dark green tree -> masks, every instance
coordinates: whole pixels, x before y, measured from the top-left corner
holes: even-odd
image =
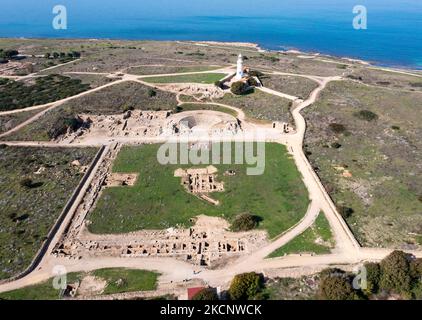
[[[203,289],[195,295],[193,296],[192,300],[197,300],[214,301],[219,300],[218,296],[215,289],[213,288],[205,288]]]
[[[348,277],[344,275],[338,274],[332,274],[322,278],[320,283],[319,290],[319,295],[320,299],[327,300],[353,300],[357,298],[357,295],[352,286]]]
[[[231,226],[232,231],[236,232],[247,231],[254,229],[258,224],[259,220],[259,218],[255,216],[250,214],[245,213],[243,214],[237,215],[234,219]]]
[[[237,81],[239,82],[234,82],[231,87],[231,92],[236,95],[242,95],[246,93],[247,89],[248,86],[243,82],[241,81]]]
[[[367,263],[363,265],[366,269],[367,279],[367,288],[363,290],[368,295],[373,294],[378,292],[379,288],[379,284],[381,276],[381,269],[379,264],[377,263]]]
[[[399,293],[403,293],[408,294],[411,288],[411,283],[409,255],[401,251],[395,250],[388,256],[382,260],[381,265],[381,269],[380,288],[385,290],[392,291]]]
[[[229,290],[229,295],[232,300],[251,300],[262,290],[263,286],[263,275],[259,274],[253,272],[251,273],[246,273],[235,276],[231,283]]]

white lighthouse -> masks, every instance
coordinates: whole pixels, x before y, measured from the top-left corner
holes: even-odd
[[[237,70],[235,79],[237,80],[241,80],[244,76],[243,59],[243,58],[242,54],[239,54],[237,62]]]

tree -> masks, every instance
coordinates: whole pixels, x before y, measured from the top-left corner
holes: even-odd
[[[330,122],[329,127],[333,132],[337,134],[344,133],[346,131],[346,127],[342,124],[336,123],[331,123]]]
[[[257,80],[253,77],[250,77],[248,80],[248,85],[251,86],[259,86],[259,84]]]
[[[377,293],[379,289],[379,284],[381,276],[381,269],[379,264],[377,263],[367,263],[363,265],[366,269],[367,277],[367,287],[368,288],[364,289],[365,293],[369,295],[372,294]]]
[[[20,181],[20,185],[25,188],[29,189],[32,188],[33,184],[33,180],[29,178],[24,178]]]
[[[234,82],[231,87],[231,92],[236,95],[243,95],[246,91],[248,87],[244,82],[240,81],[236,82]]]
[[[412,260],[410,264],[410,269],[411,277],[416,280],[419,281],[422,277],[422,258],[417,258],[419,259]]]
[[[236,232],[247,231],[254,229],[258,224],[259,220],[259,218],[250,214],[244,213],[246,214],[241,214],[236,216],[232,223],[231,227],[232,231]]]
[[[157,93],[156,91],[152,89],[148,89],[148,93],[147,91],[149,97],[154,97],[158,94]]]
[[[380,288],[385,290],[394,291],[398,293],[409,293],[411,286],[410,266],[409,259],[409,255],[401,251],[395,250],[388,256],[381,261],[381,271]]]
[[[203,289],[192,297],[192,300],[197,300],[214,301],[219,300],[218,296],[215,289],[213,288],[205,288]]]
[[[332,274],[322,278],[320,283],[319,290],[319,297],[324,300],[354,300],[357,296],[351,284],[349,279],[345,275],[337,274]]]
[[[378,119],[378,115],[368,110],[362,110],[353,114],[358,118],[362,120],[369,121],[377,120]]]
[[[240,274],[235,276],[232,281],[228,292],[232,300],[248,300],[252,299],[262,290],[263,286],[263,275],[252,272],[248,273]]]
[[[50,59],[51,55],[50,53],[45,53],[44,58],[49,59]]]

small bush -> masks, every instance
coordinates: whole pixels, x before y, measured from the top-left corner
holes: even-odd
[[[218,88],[222,88],[222,82],[219,80],[218,80],[214,82],[214,85]]]
[[[346,127],[342,124],[336,123],[333,123],[329,124],[329,126],[330,130],[337,134],[340,134],[345,132],[346,131]]]
[[[72,116],[74,117],[67,117],[61,116],[63,117],[58,118],[55,123],[48,131],[48,135],[50,139],[56,139],[60,136],[66,134],[68,130],[72,131],[73,132],[77,131],[78,129],[85,125],[82,119],[78,117]]]
[[[331,274],[322,279],[319,288],[319,298],[325,300],[353,300],[357,298],[356,292],[354,290],[351,284],[349,279],[345,275]]]
[[[361,120],[368,121],[373,121],[378,119],[378,115],[368,110],[362,110],[353,114],[353,115]]]
[[[260,219],[256,216],[255,216],[248,214],[240,214],[235,217],[232,223],[231,227],[232,231],[236,232],[247,231],[251,230],[257,227]]]
[[[395,125],[394,124],[391,128],[396,131],[399,131],[400,129],[400,127]]]
[[[409,255],[401,251],[395,250],[381,262],[381,271],[380,288],[388,291],[392,291],[405,294],[410,292],[411,286],[410,266],[409,259]]]
[[[351,217],[353,215],[354,211],[352,208],[343,206],[339,206],[341,207],[338,207],[338,210],[340,214],[341,214],[343,218],[347,219]]]
[[[193,297],[192,300],[196,300],[196,301],[200,300],[205,301],[215,301],[219,300],[218,296],[215,289],[213,288],[204,288]]]
[[[340,143],[336,142],[335,142],[331,144],[331,147],[337,149],[341,148],[342,146]]]
[[[261,291],[263,287],[263,275],[252,272],[251,273],[247,273],[236,275],[232,281],[228,292],[232,300],[250,300],[254,298]]]
[[[236,95],[242,95],[246,93],[248,88],[248,87],[244,82],[240,81],[236,82],[234,82],[231,87],[231,92]]]
[[[252,77],[248,79],[248,85],[251,86],[259,86],[259,84],[257,80],[253,77]]]
[[[156,91],[152,89],[148,89],[148,93],[147,91],[149,97],[154,97],[158,94],[157,93]]]
[[[422,275],[422,258],[417,258],[419,259],[412,260],[410,264],[410,271],[412,278],[419,280],[421,279]]]
[[[379,264],[377,263],[367,263],[363,266],[366,268],[367,276],[367,288],[365,289],[365,293],[369,295],[372,294],[377,293],[379,289],[379,284],[381,276],[381,269]]]

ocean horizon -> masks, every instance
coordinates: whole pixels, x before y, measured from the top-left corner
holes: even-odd
[[[67,38],[141,40],[159,40],[245,42],[255,43],[266,50],[296,50],[364,60],[376,65],[416,69],[422,70],[422,1],[414,0],[365,0],[359,1],[345,0],[340,3],[333,0],[287,0],[283,1],[265,0],[258,3],[248,0],[233,0],[229,2],[221,0],[197,1],[180,1],[162,0],[137,2],[124,0],[118,2],[93,0],[82,2],[64,0],[59,3],[67,7],[68,25],[67,30],[55,30],[52,26],[53,14],[52,9],[57,3],[53,0],[41,0],[35,3],[29,0],[23,0],[18,3],[2,4],[0,15],[0,38]],[[352,9],[357,4],[366,6],[368,13],[368,28],[364,30],[354,30],[352,23],[354,16]]]

